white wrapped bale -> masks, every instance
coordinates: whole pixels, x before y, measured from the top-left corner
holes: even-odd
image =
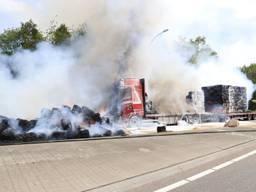
[[[205,112],[204,99],[204,95],[203,91],[190,91],[186,97],[186,101],[188,105],[190,105],[194,111],[193,112],[199,113],[203,113]]]

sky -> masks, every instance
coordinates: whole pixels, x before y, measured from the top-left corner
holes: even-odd
[[[240,55],[237,60],[237,63],[231,65],[246,65],[256,61],[254,51],[256,47],[256,13],[255,9],[256,5],[256,0],[196,0],[192,1],[188,0],[159,0],[154,3],[159,4],[154,11],[155,16],[159,21],[158,28],[152,29],[152,36],[163,29],[169,28],[171,35],[179,37],[192,38],[201,35],[205,36],[209,45],[221,55]],[[82,13],[82,7],[87,5],[87,0],[82,1],[80,0],[65,1],[57,0],[53,1],[49,0],[0,0],[0,32],[7,28],[18,27],[20,23],[32,18],[43,30],[50,26],[50,21],[55,18],[61,22],[65,22],[72,27],[87,21],[91,18],[86,17],[86,13]],[[112,0],[107,1],[114,6],[121,1]],[[154,1],[145,0],[144,3],[149,4]],[[96,0],[96,2],[103,0]]]

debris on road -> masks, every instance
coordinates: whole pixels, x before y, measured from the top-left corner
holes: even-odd
[[[231,119],[225,123],[224,127],[239,127],[239,120],[235,119]]]

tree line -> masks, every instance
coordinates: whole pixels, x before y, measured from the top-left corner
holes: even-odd
[[[84,26],[81,26],[74,30],[71,29],[64,24],[57,24],[53,21],[51,27],[44,33],[40,30],[36,24],[32,20],[26,21],[28,22],[21,23],[20,27],[3,30],[5,31],[0,34],[0,50],[2,54],[8,55],[12,55],[16,52],[22,49],[26,49],[32,51],[36,49],[38,43],[45,41],[49,42],[54,45],[57,46],[69,43],[71,39],[76,37],[85,35],[86,31]]]

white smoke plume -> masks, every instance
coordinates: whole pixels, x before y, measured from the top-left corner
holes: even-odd
[[[71,105],[75,103],[97,109],[109,100],[111,93],[111,87],[115,81],[122,77],[145,77],[148,91],[159,112],[169,112],[174,113],[186,111],[185,98],[188,91],[198,89],[202,86],[216,84],[226,84],[246,86],[250,95],[254,87],[233,65],[220,61],[206,61],[196,67],[187,63],[187,57],[177,48],[179,43],[177,36],[172,30],[151,41],[155,34],[162,30],[166,23],[171,25],[173,21],[172,14],[166,7],[169,1],[116,1],[112,0],[108,1],[103,0],[87,1],[80,0],[68,1],[54,1],[46,0],[37,4],[35,12],[31,16],[39,26],[47,26],[50,20],[57,15],[57,20],[73,26],[86,22],[88,28],[85,38],[74,42],[68,47],[55,47],[47,43],[40,43],[36,52],[22,51],[10,57],[0,55],[0,114],[15,117],[33,118],[37,115],[41,108],[57,106],[64,104]],[[9,67],[18,73],[16,79],[11,78]],[[229,59],[222,60],[232,62],[236,60],[236,55],[229,55]]]

